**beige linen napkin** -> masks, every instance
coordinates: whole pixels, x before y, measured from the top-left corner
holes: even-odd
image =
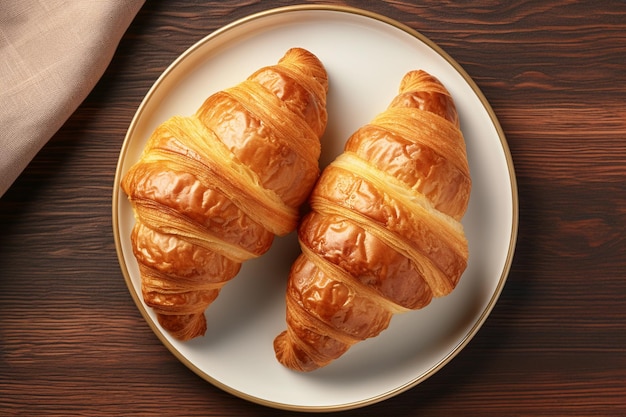
[[[143,4],[145,0],[1,0],[0,5],[0,196],[2,196],[36,154],[64,123],[89,93],[106,69],[122,36]]]

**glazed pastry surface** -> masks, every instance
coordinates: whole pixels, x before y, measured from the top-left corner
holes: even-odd
[[[157,127],[149,139],[140,159],[123,178],[121,185],[133,207],[136,222],[131,238],[134,254],[140,267],[143,300],[156,312],[160,325],[178,339],[186,340],[203,335],[206,330],[205,309],[216,299],[222,286],[239,272],[242,262],[263,255],[270,247],[275,235],[286,235],[297,227],[300,206],[306,199],[319,175],[320,138],[327,124],[326,101],[328,80],[325,68],[315,55],[301,48],[294,48],[287,51],[277,64],[259,69],[240,84],[210,95],[193,116],[174,116]]]
[[[424,308],[435,297],[445,296],[454,289],[467,265],[468,246],[460,221],[468,205],[471,183],[465,145],[454,103],[449,93],[437,79],[424,71],[411,71],[402,79],[398,94],[387,108],[350,137],[343,152],[323,172],[310,197],[311,211],[299,226],[298,235],[302,252],[291,268],[286,295],[286,329],[273,341],[277,359],[286,367],[299,371],[311,371],[324,366],[341,356],[355,343],[376,336],[387,327],[394,314]]]

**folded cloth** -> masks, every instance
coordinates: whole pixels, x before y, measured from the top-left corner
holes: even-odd
[[[71,115],[89,93],[103,74],[111,59],[122,36],[143,4],[145,0],[2,0],[0,15],[0,113],[0,196],[2,196],[37,153]]]

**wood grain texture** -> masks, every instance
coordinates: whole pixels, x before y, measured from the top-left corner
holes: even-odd
[[[340,414],[358,416],[439,416],[462,415],[499,416],[618,416],[626,414],[626,181],[626,1],[470,1],[387,1],[332,1],[328,3],[360,7],[389,16],[430,37],[464,67],[490,101],[508,139],[518,178],[520,213],[519,238],[510,276],[500,299],[482,330],[450,364],[416,388],[382,403]],[[193,374],[162,346],[137,311],[124,283],[116,257],[111,224],[111,198],[113,179],[120,147],[133,114],[152,83],[180,53],[215,29],[249,14],[291,2],[173,0],[166,2],[148,1],[123,38],[114,59],[98,85],[0,201],[0,415],[91,415],[286,416],[292,413],[268,409],[228,395]]]

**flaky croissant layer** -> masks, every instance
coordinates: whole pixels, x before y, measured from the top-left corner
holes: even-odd
[[[455,106],[449,93],[437,79],[424,71],[410,71],[402,80],[398,94],[388,108],[354,133],[347,142],[343,153],[324,170],[310,197],[311,211],[297,228],[302,253],[292,266],[286,293],[286,330],[276,337],[274,343],[277,359],[288,368],[300,371],[310,371],[326,365],[341,356],[356,342],[376,336],[387,327],[394,314],[425,307],[433,298],[447,295],[454,289],[467,265],[468,247],[460,221],[468,206],[471,184],[464,140]]]
[[[305,201],[319,175],[320,138],[327,124],[326,97],[328,86],[327,72],[318,58],[307,50],[294,48],[287,51],[277,64],[260,69],[238,85],[210,95],[193,116],[174,116],[157,127],[149,139],[140,159],[123,178],[121,185],[133,208],[136,221],[131,237],[134,254],[138,262],[142,281],[142,293],[145,303],[154,309],[161,325],[178,339],[187,340],[204,334],[206,330],[205,309],[216,299],[222,286],[239,272],[242,261],[264,254],[270,247],[275,235],[285,235],[295,229],[301,204]]]

